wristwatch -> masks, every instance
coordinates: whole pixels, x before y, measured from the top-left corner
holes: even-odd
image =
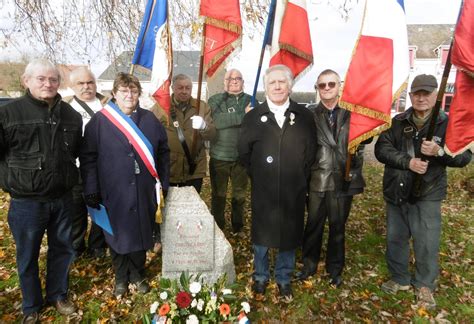
[[[437,153],[438,158],[439,157],[442,157],[445,153],[444,149],[440,147],[440,148]]]

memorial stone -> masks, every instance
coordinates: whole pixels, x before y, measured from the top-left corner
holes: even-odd
[[[221,230],[215,223],[214,218],[210,213],[207,206],[193,187],[170,187],[167,197],[164,212],[164,219],[161,228],[163,252],[162,277],[174,279],[179,277],[183,271],[195,275],[200,274],[204,282],[213,283],[225,273],[229,284],[235,280],[235,270],[232,247]]]

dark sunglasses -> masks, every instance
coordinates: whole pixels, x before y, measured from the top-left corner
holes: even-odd
[[[324,90],[326,87],[327,86],[331,89],[335,87],[336,86],[336,82],[329,82],[327,83],[320,83],[316,85],[315,84],[315,89],[319,89],[318,88],[321,90]]]

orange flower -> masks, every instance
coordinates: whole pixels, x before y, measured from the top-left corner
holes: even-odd
[[[221,304],[219,308],[220,312],[221,315],[226,316],[230,314],[230,306],[228,304],[224,303],[222,304]]]
[[[170,310],[170,307],[168,303],[166,303],[162,305],[159,310],[159,314],[160,316],[164,316],[168,314]]]

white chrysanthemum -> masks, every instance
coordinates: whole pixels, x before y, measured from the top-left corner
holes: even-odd
[[[168,298],[168,293],[165,291],[164,291],[160,293],[160,299],[165,300]]]
[[[250,306],[248,302],[242,302],[241,305],[245,313],[249,313],[250,311]]]
[[[222,289],[222,294],[225,295],[232,294],[232,290],[230,289]]]
[[[192,282],[189,287],[190,291],[192,294],[196,294],[200,292],[201,288],[201,284],[200,283],[195,281],[196,282]]]
[[[150,312],[151,314],[155,314],[158,308],[159,304],[156,300],[150,307]]]
[[[202,310],[204,306],[204,302],[205,303],[203,299],[199,299],[197,304],[197,308],[199,311],[203,311]]]
[[[186,324],[199,324],[199,321],[197,316],[193,314],[189,316],[186,321]]]
[[[195,308],[197,305],[197,300],[195,299],[193,299],[191,303],[191,308]]]

